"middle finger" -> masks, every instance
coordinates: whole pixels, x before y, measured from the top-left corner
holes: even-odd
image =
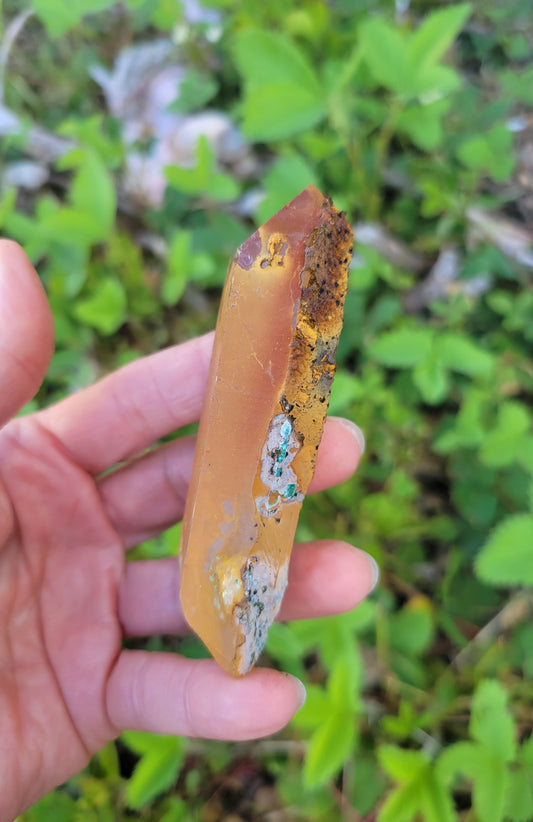
[[[294,546],[290,562],[288,586],[279,616],[282,620],[311,618],[341,613],[351,610],[375,587],[379,574],[374,560],[365,552],[340,541],[321,540]],[[183,615],[179,595],[180,576],[178,559],[147,560],[126,563],[125,575],[119,594],[119,617],[127,636],[146,636],[158,634],[181,635],[190,631]]]
[[[122,539],[126,548],[130,548],[156,535],[182,517],[192,468],[195,440],[192,436],[171,442],[158,448],[141,458],[104,477],[98,482],[100,494],[110,520]],[[357,466],[362,450],[362,443],[353,424],[341,418],[332,417],[327,419],[317,458],[315,475],[309,490],[315,492],[339,483],[350,477]]]

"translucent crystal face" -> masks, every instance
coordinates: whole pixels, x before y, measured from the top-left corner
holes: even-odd
[[[335,354],[342,321],[342,313],[352,241],[352,233],[345,219],[317,189],[310,186],[250,237],[238,250],[229,270],[219,315],[209,381],[183,524],[181,550],[182,571],[181,598],[186,618],[217,660],[230,674],[243,675],[255,664],[265,642],[268,628],[278,613],[287,582],[289,559],[300,508],[313,474],[335,368]]]

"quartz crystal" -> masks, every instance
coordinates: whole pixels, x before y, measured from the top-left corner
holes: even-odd
[[[333,378],[353,236],[345,217],[314,186],[309,186],[243,243],[230,264],[218,318],[206,398],[200,425],[191,481],[183,521],[181,543],[181,602],[186,619],[222,667],[235,676],[246,674],[256,662],[266,640],[268,628],[278,613],[287,583],[289,561],[300,508],[313,475]]]

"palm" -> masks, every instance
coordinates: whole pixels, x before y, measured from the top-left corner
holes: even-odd
[[[10,421],[0,432],[0,754],[0,822],[7,820],[81,768],[93,753],[126,728],[240,740],[271,733],[285,725],[299,704],[298,683],[278,672],[259,668],[241,680],[233,680],[211,660],[188,660],[172,654],[122,650],[122,637],[186,631],[179,603],[179,568],[174,559],[125,563],[124,551],[177,521],[182,514],[194,444],[188,437],[146,452],[162,435],[199,418],[212,339],[204,337],[136,362],[82,392],[40,413]],[[0,240],[0,315],[0,384],[0,426],[30,398],[42,378],[51,352],[51,321],[45,297],[25,256],[16,245]],[[293,618],[338,612],[354,606],[371,588],[372,570],[365,555],[339,542],[325,541],[295,547],[282,617]],[[360,453],[353,433],[339,420],[329,421],[319,453],[314,491],[341,481],[353,471]]]
[[[104,745],[116,733],[108,719],[104,700],[106,680],[120,649],[121,629],[117,616],[117,591],[124,563],[121,539],[110,523],[91,477],[72,463],[35,423],[25,420],[0,438],[0,451],[5,486],[0,501],[1,511],[12,506],[13,518],[0,548],[0,626],[7,626],[3,658],[4,675],[0,681],[0,715],[9,727],[3,729],[2,739],[10,738],[16,754],[0,765],[7,784],[16,789],[22,804],[31,803],[51,786],[41,781],[54,771],[59,782],[84,766],[89,755]],[[18,755],[27,760],[23,775],[17,766]],[[64,762],[62,774],[56,764]]]

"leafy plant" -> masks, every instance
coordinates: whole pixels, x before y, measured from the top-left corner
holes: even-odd
[[[140,757],[133,773],[127,784],[126,797],[129,806],[133,808],[139,808],[147,804],[175,782],[184,760],[186,751],[186,741],[178,737],[167,737],[133,731],[129,731],[122,735],[125,742]]]

